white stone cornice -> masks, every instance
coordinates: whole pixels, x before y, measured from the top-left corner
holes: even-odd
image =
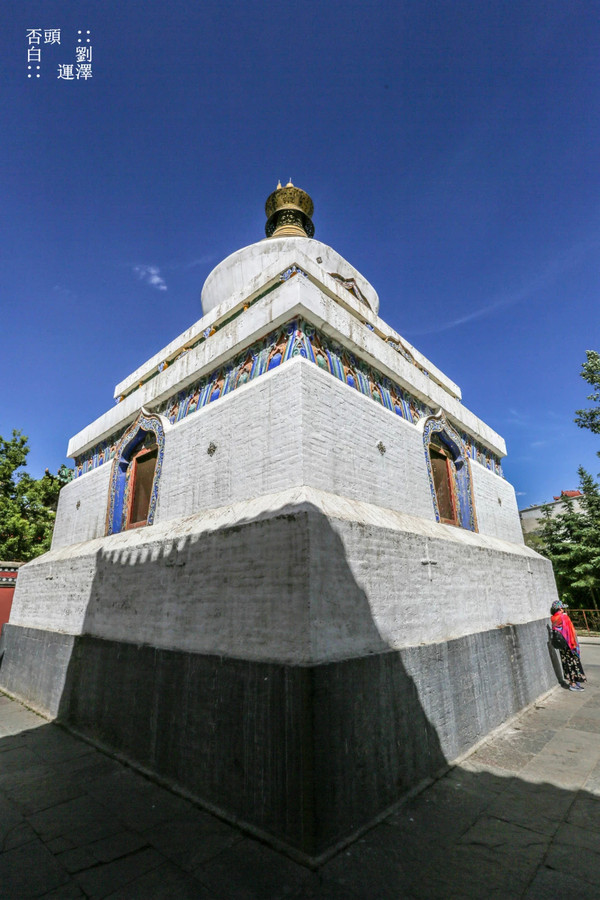
[[[79,455],[133,421],[140,407],[154,408],[180,390],[229,361],[245,348],[250,346],[292,318],[302,317],[430,406],[442,408],[455,426],[466,430],[500,456],[506,455],[505,443],[502,438],[464,407],[460,401],[420,370],[308,279],[299,275],[283,283],[240,316],[228,322],[207,341],[201,343],[72,438],[67,451],[70,457]]]
[[[327,272],[325,268],[305,252],[303,247],[316,244],[317,248],[327,246],[311,240],[293,239],[286,242],[289,246],[277,254],[276,258],[245,283],[244,288],[230,295],[132,373],[115,387],[114,399],[129,393],[147,379],[155,374],[162,363],[175,360],[179,353],[201,339],[206,331],[209,342],[215,335],[210,333],[218,330],[233,316],[239,315],[260,296],[281,285],[281,274],[295,267],[302,269],[314,284],[362,324],[367,323],[380,338],[391,340],[405,347],[413,357],[416,364],[427,371],[431,379],[460,399],[461,395],[460,388],[400,335],[373,312],[371,308],[359,300]],[[368,285],[363,278],[362,287]]]

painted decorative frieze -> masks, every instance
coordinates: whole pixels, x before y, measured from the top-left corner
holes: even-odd
[[[159,375],[166,369],[191,350],[208,340],[218,331],[223,328],[249,308],[254,305],[277,288],[279,284],[289,281],[293,276],[300,275],[308,279],[308,274],[301,268],[294,264],[280,274],[276,281],[229,316],[207,328],[188,345],[183,346],[159,363],[154,370],[146,374],[138,384],[130,387],[122,394],[115,398],[115,402],[119,404],[128,396]],[[386,336],[378,334],[397,352],[429,378],[431,374],[417,361],[399,337]],[[368,307],[368,302],[356,282],[355,278],[345,278],[337,273],[329,273],[331,277],[362,303]],[[365,321],[364,326],[371,331],[375,331],[375,326]]]
[[[74,478],[79,477],[113,459],[118,442],[126,430],[122,428],[107,440],[101,442],[83,454],[75,458]]]
[[[433,414],[434,410],[304,320],[296,318],[243,351],[226,364],[174,395],[152,411],[164,416],[174,424],[292,358],[302,356],[350,387],[409,422],[416,425],[423,417]],[[126,429],[122,430],[75,459],[75,478],[114,458],[117,445]],[[462,433],[460,437],[464,445],[464,454],[502,477],[500,461],[488,449],[481,446],[469,435]],[[303,273],[298,269],[284,273],[288,278]]]
[[[460,435],[465,447],[465,452],[468,457],[476,461],[487,469],[504,478],[502,467],[499,459],[488,449],[475,442],[473,438],[465,432],[461,432]]]

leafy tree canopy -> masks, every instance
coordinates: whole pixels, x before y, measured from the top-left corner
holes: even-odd
[[[42,478],[34,479],[25,470],[29,448],[26,436],[15,429],[10,439],[0,438],[0,560],[29,561],[49,549],[60,489],[71,477],[71,470],[62,465],[58,475],[53,475],[47,470]]]
[[[578,471],[582,496],[579,500],[582,509],[576,511],[574,501],[564,497],[565,512],[552,516],[551,506],[545,506],[541,527],[528,544],[552,560],[559,593],[563,599],[573,607],[598,609],[600,601],[600,487],[590,473],[581,466]],[[600,354],[594,351],[587,351],[581,374],[585,381],[592,386],[593,392],[587,397],[594,405],[586,409],[576,410],[576,424],[600,435]]]
[[[598,609],[600,594],[600,488],[591,475],[581,467],[578,471],[582,496],[579,500],[582,510],[576,510],[573,499],[564,498],[565,511],[553,517],[550,505],[544,508],[544,515],[538,535],[539,544],[535,547],[552,561],[559,594],[571,607]]]
[[[576,416],[575,420],[576,424],[583,428],[589,429],[592,433],[600,434],[600,353],[593,351],[587,351],[586,356],[586,361],[582,366],[582,370],[581,374],[582,378],[592,386],[593,392],[586,398],[595,405],[586,409],[576,410]]]

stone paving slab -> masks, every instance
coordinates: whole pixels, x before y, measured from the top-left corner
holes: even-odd
[[[7,898],[21,898],[38,897],[59,886],[66,884],[70,880],[67,872],[40,840],[36,839],[17,848],[6,850],[0,855],[0,884],[2,888],[2,895]]]
[[[171,900],[175,898],[179,900],[213,900],[214,894],[210,893],[196,878],[180,870],[173,864],[167,862],[143,875],[107,896],[112,900],[158,900]]]
[[[211,859],[244,839],[244,835],[238,830],[207,813],[195,809],[186,815],[157,825],[143,832],[150,844],[172,862],[187,871],[193,872]]]
[[[111,898],[117,900],[188,898],[199,900],[471,900],[478,898],[541,900],[575,896],[580,900],[600,896],[600,644],[584,644],[583,655],[589,682],[585,692],[573,693],[560,688],[530,708],[421,793],[405,801],[391,815],[313,871],[270,848],[0,694],[0,896],[5,900],[36,898]]]
[[[537,873],[525,895],[526,900],[559,900],[559,898],[577,898],[577,900],[598,900],[598,891],[597,887],[571,875],[543,866]]]

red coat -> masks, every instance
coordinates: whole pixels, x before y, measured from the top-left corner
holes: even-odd
[[[558,610],[551,618],[552,628],[561,634],[567,642],[571,650],[579,654],[579,644],[574,627],[568,615],[562,610]]]

